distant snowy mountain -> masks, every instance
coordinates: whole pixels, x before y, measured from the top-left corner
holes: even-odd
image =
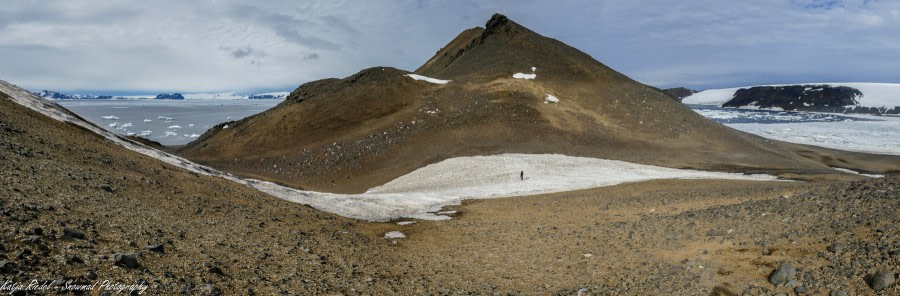
[[[46,90],[31,92],[34,94],[43,98],[55,100],[87,100],[110,99],[154,99],[177,100],[229,100],[252,99],[284,99],[291,93],[287,92],[275,92],[247,95],[238,94],[234,92],[214,93],[163,93],[156,95],[140,95],[118,96],[103,96],[76,94],[67,94],[59,92]]]
[[[704,90],[684,98],[682,102],[686,104],[713,105],[749,109],[794,110],[803,111],[847,113],[860,113],[894,115],[900,114],[900,84],[876,83],[811,83],[809,84],[752,86],[733,88]]]
[[[215,99],[224,100],[247,99],[282,99],[286,98],[289,92],[276,92],[257,94],[250,95],[246,95],[238,94],[234,92],[226,92],[222,93],[204,93],[184,94],[185,99],[189,100],[200,99]]]
[[[63,100],[88,99],[113,99],[113,96],[105,96],[83,95],[75,94],[77,95],[71,95],[53,91],[43,90],[39,91],[33,92],[33,94],[46,99]]]
[[[269,92],[271,93],[266,93],[248,96],[250,97],[247,98],[252,99],[284,99],[291,93],[289,92]]]

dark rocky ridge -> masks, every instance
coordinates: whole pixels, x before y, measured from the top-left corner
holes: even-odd
[[[740,89],[736,91],[732,99],[722,105],[724,107],[742,107],[753,106],[761,108],[780,108],[784,110],[810,111],[819,112],[844,113],[891,114],[900,114],[900,108],[883,108],[859,106],[859,100],[865,95],[859,89],[843,86],[817,85],[790,85],[788,86],[760,86]]]
[[[185,99],[183,95],[181,93],[177,93],[169,94],[163,93],[156,96],[155,99],[160,99],[179,100],[183,100]]]
[[[698,92],[698,91],[690,89],[683,87],[675,87],[677,88],[672,88],[664,89],[663,92],[669,95],[674,99],[679,102],[681,102],[684,98],[694,94]]]

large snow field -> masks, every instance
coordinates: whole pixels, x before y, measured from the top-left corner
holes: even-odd
[[[283,187],[269,182],[253,181],[254,187],[281,198],[305,204],[344,216],[362,219],[383,221],[403,217],[435,220],[450,218],[438,212],[445,206],[459,204],[464,200],[521,196],[609,186],[625,183],[661,179],[718,179],[767,181],[777,179],[769,175],[753,175],[676,169],[611,160],[550,154],[503,154],[497,155],[452,158],[421,168],[381,186],[373,188],[362,194],[337,194],[303,191]],[[526,179],[520,180],[522,170]]]

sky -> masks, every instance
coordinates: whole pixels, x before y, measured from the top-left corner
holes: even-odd
[[[192,0],[78,0],[68,1],[6,0],[0,7],[0,78],[31,90],[50,90],[87,94],[150,94],[164,92],[224,92],[255,93],[292,90],[304,82],[333,77],[345,77],[370,66],[389,66],[413,71],[464,29],[483,25],[493,13],[500,13],[541,34],[566,43],[640,82],[659,87],[683,86],[702,89],[781,83],[827,82],[900,82],[900,0],[767,0],[741,1],[717,0],[676,0],[482,1],[468,0],[446,1],[388,1]]]

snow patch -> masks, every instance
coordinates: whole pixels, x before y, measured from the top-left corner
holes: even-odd
[[[407,74],[404,76],[407,76],[415,80],[420,81],[425,81],[434,84],[446,84],[450,82],[450,80],[442,80],[428,77],[420,75],[414,74]]]
[[[559,103],[559,98],[550,94],[547,94],[547,96],[544,101],[546,103]]]
[[[399,231],[392,231],[385,233],[384,237],[387,239],[401,239],[406,238],[406,235]]]
[[[834,169],[841,172],[870,177],[875,178],[883,178],[884,176],[885,175],[873,174],[863,174],[859,172],[852,170],[844,168],[835,167],[831,167]]]
[[[536,74],[532,73],[533,74],[515,73],[512,77],[516,79],[521,79],[532,80],[536,78]]]

